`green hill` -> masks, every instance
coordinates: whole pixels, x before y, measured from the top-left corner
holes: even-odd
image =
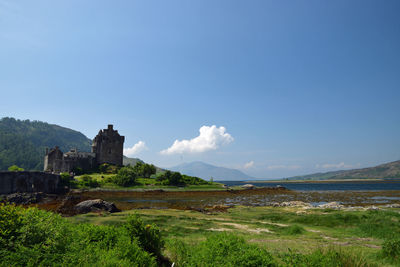
[[[21,120],[6,117],[0,120],[0,170],[7,170],[9,166],[16,164],[26,170],[43,170],[43,161],[46,147],[50,148],[58,145],[63,152],[69,151],[72,148],[76,148],[80,151],[90,151],[91,140],[81,133],[67,128],[39,121]]]
[[[291,177],[286,179],[293,180],[332,180],[355,179],[400,179],[400,161],[396,161],[392,162],[383,164],[373,167],[359,169],[345,170],[337,171],[322,173],[317,173],[308,175]]]

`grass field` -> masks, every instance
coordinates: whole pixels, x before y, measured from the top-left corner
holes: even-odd
[[[124,222],[129,214],[139,214],[146,224],[155,223],[160,229],[164,237],[167,241],[164,253],[170,256],[175,241],[178,240],[189,246],[194,246],[216,232],[229,232],[244,238],[246,242],[254,244],[269,251],[273,255],[278,255],[282,258],[285,253],[294,253],[307,254],[318,249],[328,248],[345,253],[354,259],[360,259],[360,266],[396,266],[397,263],[381,257],[381,247],[384,241],[391,238],[400,237],[400,214],[398,210],[358,211],[345,211],[314,209],[308,209],[289,207],[284,208],[268,207],[234,207],[225,212],[205,213],[194,211],[166,209],[160,210],[154,209],[132,210],[114,214],[96,213],[81,215],[69,218],[69,220],[75,223],[87,222],[98,225],[118,225]]]
[[[202,185],[197,185],[175,186],[163,185],[154,178],[137,178],[135,186],[126,187],[122,187],[110,182],[106,180],[116,175],[115,174],[93,173],[91,174],[85,174],[100,183],[101,188],[105,189],[126,190],[155,190],[160,189],[170,191],[204,191],[225,190],[222,184],[214,182],[210,184]],[[75,176],[75,178],[78,182],[82,180],[83,175],[79,176]]]

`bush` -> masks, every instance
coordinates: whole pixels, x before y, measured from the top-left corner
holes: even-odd
[[[221,233],[212,235],[196,246],[189,248],[184,246],[182,242],[169,243],[173,246],[171,249],[174,259],[177,260],[179,265],[198,266],[278,266],[271,254],[255,245],[247,244],[244,239],[228,233]]]
[[[17,165],[13,165],[9,167],[8,170],[9,171],[17,172],[18,171],[24,171],[24,169],[17,166]]]
[[[90,175],[83,175],[82,177],[81,175],[81,180],[78,184],[84,187],[95,188],[100,186],[99,182],[91,177]]]
[[[382,252],[384,256],[395,260],[400,260],[400,238],[398,238],[396,239],[386,240],[383,244],[382,248]]]
[[[136,215],[129,216],[125,225],[125,229],[127,230],[129,235],[133,239],[137,239],[141,247],[148,252],[153,253],[158,256],[161,255],[161,250],[164,246],[164,242],[162,238],[161,239],[161,234],[158,228],[154,225],[145,225],[141,219]]]
[[[169,184],[172,185],[184,185],[184,183],[182,179],[182,175],[178,172],[173,172],[169,179]]]
[[[296,235],[304,233],[304,228],[298,225],[292,225],[288,227],[285,227],[284,229],[284,233],[290,235]]]
[[[72,224],[59,215],[34,208],[23,209],[25,208],[0,204],[0,250],[1,266],[156,266],[156,259],[143,249],[141,247],[136,239],[131,237],[124,227],[100,226],[85,224]]]
[[[21,209],[14,205],[10,205],[0,204],[0,248],[13,248],[15,240],[19,236],[18,229],[24,224],[20,215]]]
[[[152,164],[148,164],[138,161],[133,168],[138,177],[150,178],[151,175],[156,174],[156,167]]]
[[[160,182],[164,185],[172,185],[176,186],[181,185],[185,185],[185,183],[182,178],[182,175],[178,172],[172,172],[168,170],[163,173],[159,175],[158,174],[157,181],[162,181]]]
[[[293,251],[289,250],[289,252],[280,256],[280,257],[285,264],[287,264],[283,266],[309,267],[329,267],[348,266],[355,267],[370,266],[363,257],[362,258],[358,255],[342,252],[341,250],[336,250],[331,248],[329,249],[320,249],[316,250],[310,254],[300,254]]]
[[[124,167],[119,170],[117,175],[112,178],[114,184],[125,187],[132,186],[136,183],[137,174],[135,172],[132,167]]]
[[[111,164],[105,163],[101,164],[98,168],[100,173],[115,174],[118,172],[119,168],[120,167]]]
[[[66,172],[60,174],[61,182],[62,186],[68,186],[68,187],[70,186],[71,178],[70,174]]]
[[[182,181],[184,184],[197,185],[205,185],[212,184],[212,182],[208,182],[200,178],[186,175],[182,175]]]

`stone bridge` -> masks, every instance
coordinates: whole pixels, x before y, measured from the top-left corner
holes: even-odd
[[[37,172],[24,171],[19,172],[0,172],[0,194],[7,194],[28,192],[29,193],[35,192],[52,193],[56,193],[60,192],[61,183],[60,176],[55,174],[48,173],[36,171]]]

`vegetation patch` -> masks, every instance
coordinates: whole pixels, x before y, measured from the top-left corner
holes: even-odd
[[[157,228],[152,225],[144,225],[138,218],[130,217],[124,227],[100,226],[89,224],[73,224],[56,214],[32,208],[25,209],[21,207],[0,204],[0,257],[2,266],[48,266],[59,265],[72,266],[76,265],[83,266],[103,265],[112,266],[157,266],[156,256],[163,244]],[[132,231],[132,229],[139,229],[139,231]]]

